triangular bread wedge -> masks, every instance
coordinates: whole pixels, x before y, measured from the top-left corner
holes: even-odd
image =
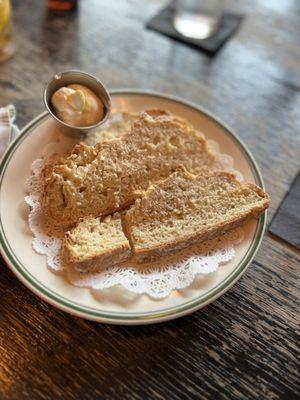
[[[146,190],[150,184],[167,177],[182,164],[190,172],[199,173],[204,165],[210,166],[214,162],[214,158],[208,150],[206,140],[187,123],[180,119],[172,118],[167,115],[152,116],[146,113],[142,113],[133,124],[130,131],[117,139],[99,143],[93,147],[82,145],[77,145],[70,156],[62,163],[54,166],[45,176],[44,193],[42,203],[45,216],[54,223],[65,229],[74,226],[81,218],[91,215],[98,217],[107,215],[127,207],[133,203],[135,190]]]
[[[195,177],[187,172],[180,172],[176,173],[164,181],[150,187],[144,194],[124,215],[124,225],[126,229],[126,233],[130,240],[135,258],[138,262],[145,262],[174,252],[200,242],[214,238],[240,225],[251,216],[257,218],[269,205],[269,197],[263,190],[251,183],[242,184],[236,179],[234,174],[223,172],[206,172]]]

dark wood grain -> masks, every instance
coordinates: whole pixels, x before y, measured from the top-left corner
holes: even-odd
[[[274,237],[267,235],[253,263],[239,282],[216,302],[190,316],[168,323],[142,327],[118,327],[102,325],[74,318],[39,300],[16,279],[1,258],[0,281],[0,399],[7,399],[201,399],[295,399],[299,393],[298,347],[299,319],[299,252]],[[299,27],[300,3],[296,1],[225,1],[227,8],[246,15],[241,29],[213,58],[145,29],[145,23],[165,2],[158,0],[116,0],[112,1],[82,0],[78,13],[65,18],[48,15],[43,0],[13,0],[14,24],[18,51],[13,59],[0,65],[0,105],[15,103],[18,110],[18,123],[22,126],[43,110],[41,95],[45,81],[57,71],[71,68],[80,68],[98,75],[110,88],[131,87],[157,90],[180,96],[206,107],[226,122],[242,137],[257,159],[272,199],[269,221],[287,191],[300,166],[300,84]]]

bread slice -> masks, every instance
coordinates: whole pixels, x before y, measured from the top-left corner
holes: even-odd
[[[204,169],[200,175],[194,176],[185,171],[178,171],[167,179],[152,186],[145,192],[139,193],[140,197],[130,209],[122,214],[123,226],[126,236],[123,233],[119,214],[106,218],[104,223],[97,218],[88,217],[81,221],[78,226],[67,234],[64,245],[69,261],[76,263],[76,269],[79,265],[82,270],[88,270],[95,266],[106,266],[118,264],[131,258],[135,261],[141,263],[153,260],[185,248],[193,244],[214,238],[240,225],[249,218],[253,217],[257,218],[269,205],[269,197],[263,190],[253,184],[241,184],[233,174],[225,172],[211,172]],[[92,240],[90,229],[96,226]],[[116,228],[118,240],[114,240]],[[100,229],[105,231],[105,235],[99,233]]]
[[[134,121],[138,118],[137,114],[123,112],[120,118],[110,121],[109,126],[106,127],[94,132],[92,132],[85,138],[83,142],[89,146],[93,146],[98,143],[104,141],[115,139],[120,137],[124,134],[130,131],[132,125]]]
[[[133,123],[139,118],[139,114],[124,112],[121,115],[121,117],[111,121],[109,125],[106,129],[102,129],[95,132],[90,133],[83,141],[85,145],[93,146],[97,143],[104,141],[115,139],[120,137],[124,134],[129,132]],[[155,118],[159,116],[167,116],[170,118],[180,120],[180,118],[169,113],[168,111],[159,109],[149,109],[144,111],[149,115]]]
[[[82,218],[91,215],[98,217],[107,215],[126,208],[134,202],[135,197],[134,193],[138,190],[146,190],[150,184],[169,176],[175,170],[182,165],[190,172],[199,173],[204,165],[211,165],[214,161],[213,155],[208,151],[205,139],[188,124],[181,120],[165,115],[152,116],[146,113],[142,113],[133,124],[131,130],[120,138],[100,143],[92,147],[81,144],[77,145],[70,156],[62,163],[54,166],[45,179],[45,185],[42,204],[45,215],[51,221],[65,229],[72,227]]]
[[[131,254],[130,244],[123,232],[120,214],[117,213],[112,216],[106,217],[102,222],[100,218],[87,217],[80,221],[76,228],[71,231],[66,233],[63,246],[64,250],[64,256],[67,262],[75,264],[77,270],[89,270],[93,268],[96,260],[97,265],[103,266],[119,264],[130,258]]]
[[[139,262],[145,262],[174,252],[200,242],[214,238],[240,225],[251,216],[257,218],[269,205],[269,197],[263,190],[251,183],[241,184],[233,174],[225,172],[207,172],[196,176],[184,172],[176,173],[164,181],[150,187],[141,198],[136,201],[129,211],[124,214],[124,223],[127,235],[130,239],[135,259]]]
[[[139,118],[139,114],[123,112],[120,119],[110,122],[109,126],[105,129],[90,133],[83,141],[79,146],[81,147],[75,146],[72,152],[79,155],[78,149],[81,149],[80,154],[91,155],[93,158],[94,150],[94,146],[98,143],[118,138],[124,134],[130,132],[133,123]],[[53,169],[54,166],[66,163],[69,155],[55,153],[48,158],[46,164],[43,169],[44,176],[48,178]],[[153,109],[149,109],[144,112],[155,118],[161,116],[167,116],[168,118],[180,121],[184,124],[188,124],[188,122],[179,117],[171,114],[167,110]],[[76,159],[78,164],[80,157]]]

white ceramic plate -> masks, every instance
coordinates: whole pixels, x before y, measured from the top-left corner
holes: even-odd
[[[236,249],[236,255],[233,261],[219,268],[217,272],[197,279],[189,288],[179,291],[173,291],[168,298],[161,300],[154,300],[145,295],[136,295],[120,287],[116,287],[97,292],[88,289],[74,287],[61,277],[47,269],[45,257],[35,253],[32,248],[32,236],[27,223],[28,210],[24,200],[24,183],[30,174],[32,162],[40,156],[47,143],[53,142],[58,136],[54,121],[44,112],[27,125],[5,153],[0,165],[0,241],[1,253],[16,276],[32,291],[44,300],[61,309],[77,316],[97,321],[118,324],[144,324],[164,321],[182,316],[199,309],[212,302],[231,287],[244,272],[256,253],[263,235],[266,218],[265,213],[259,221],[251,221],[245,227],[245,239]],[[242,172],[246,181],[253,182],[263,188],[262,177],[252,156],[240,139],[226,126],[206,111],[196,105],[171,97],[156,93],[123,90],[111,92],[112,100],[112,112],[135,112],[150,108],[163,108],[187,119],[198,129],[205,133],[206,137],[218,141],[222,153],[233,155],[236,169]]]

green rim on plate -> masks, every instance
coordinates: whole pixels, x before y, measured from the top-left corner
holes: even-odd
[[[142,312],[138,313],[106,312],[94,308],[83,306],[78,303],[71,301],[55,292],[47,287],[33,276],[20,261],[14,253],[5,235],[2,223],[2,218],[0,214],[0,249],[3,256],[9,266],[19,279],[31,290],[40,297],[59,308],[63,310],[84,318],[113,323],[137,323],[157,322],[178,317],[199,309],[214,300],[222,294],[225,290],[230,288],[243,273],[254,257],[258,249],[262,239],[266,222],[266,211],[260,218],[252,242],[243,258],[233,271],[220,283],[208,292],[179,306],[175,306],[164,309],[158,312]],[[258,167],[254,159],[242,141],[224,124],[206,110],[192,103],[174,97],[161,94],[156,92],[133,90],[114,90],[109,92],[114,95],[142,95],[155,97],[170,100],[195,110],[207,116],[219,124],[235,142],[239,147],[250,164],[256,182],[260,187],[264,188],[263,180]],[[11,144],[5,153],[0,164],[0,190],[1,192],[3,178],[8,165],[12,156],[18,147],[34,128],[40,124],[48,117],[48,113],[44,112],[37,117],[24,127],[20,134]]]

